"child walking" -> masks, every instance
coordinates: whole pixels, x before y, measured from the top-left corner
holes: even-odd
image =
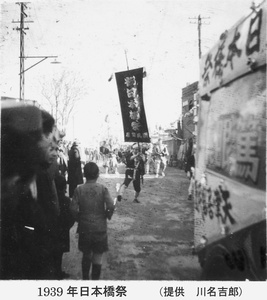
[[[84,166],[84,175],[86,179],[86,182],[75,189],[71,205],[71,209],[78,224],[78,229],[79,237],[78,246],[79,250],[83,252],[82,263],[82,275],[84,280],[89,280],[89,273],[92,265],[91,276],[91,280],[98,280],[101,274],[102,258],[104,252],[108,251],[107,223],[107,219],[111,219],[115,206],[108,190],[103,184],[97,183],[97,180],[99,176],[99,169],[96,163],[90,162]]]

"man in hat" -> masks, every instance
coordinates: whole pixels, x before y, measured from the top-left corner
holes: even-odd
[[[78,144],[75,140],[69,152],[68,171],[68,175],[69,193],[69,197],[72,198],[75,189],[78,185],[83,183],[83,178],[81,162],[81,156],[79,146]]]
[[[135,192],[135,194],[133,202],[136,203],[141,203],[138,199],[141,189],[141,178],[144,174],[144,161],[143,156],[140,150],[138,144],[134,143],[131,148],[131,151],[128,151],[125,156],[126,169],[124,182],[122,184],[119,189],[117,199],[119,201],[121,201],[124,192],[131,182],[132,181],[133,181],[133,185]]]

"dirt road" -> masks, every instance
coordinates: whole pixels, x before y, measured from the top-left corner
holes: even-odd
[[[109,250],[105,255],[103,263],[101,279],[106,280],[198,280],[200,275],[200,267],[196,256],[192,255],[193,237],[193,202],[187,200],[187,191],[189,183],[184,171],[176,168],[167,167],[166,176],[157,178],[153,175],[145,176],[139,199],[141,203],[133,203],[134,191],[131,183],[124,195],[124,199],[117,203],[117,209],[108,225]],[[81,279],[81,254],[77,249],[78,236],[75,225],[71,230],[71,251],[64,254],[63,263],[63,270],[70,274],[70,279]],[[99,181],[105,184],[109,189],[114,199],[116,196],[115,183],[122,183],[124,178],[124,166],[119,166],[120,175],[110,174],[101,174]]]

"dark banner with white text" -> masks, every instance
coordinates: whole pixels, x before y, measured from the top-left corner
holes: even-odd
[[[116,77],[122,116],[123,121],[124,133],[124,138],[125,142],[150,142],[149,134],[148,129],[146,118],[144,105],[143,100],[143,68],[136,69],[120,72],[115,73]]]

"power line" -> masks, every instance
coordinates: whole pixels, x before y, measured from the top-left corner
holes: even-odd
[[[199,53],[199,57],[200,59],[202,54],[201,49],[201,26],[204,25],[208,25],[211,23],[202,23],[202,20],[205,19],[210,19],[210,17],[201,17],[201,15],[197,16],[199,17],[189,18],[190,19],[194,19],[196,20],[197,18],[197,22],[189,22],[192,24],[198,24],[198,43]]]

